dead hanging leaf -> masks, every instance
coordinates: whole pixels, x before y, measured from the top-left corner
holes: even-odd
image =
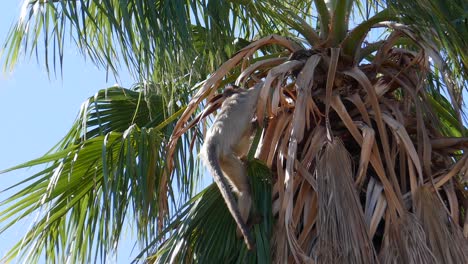
[[[306,252],[311,252],[315,241],[316,233],[315,224],[317,220],[318,209],[317,198],[317,193],[312,191],[307,192],[308,198],[304,206],[303,223],[304,229],[302,230],[298,240],[302,248],[304,248]]]
[[[260,140],[255,157],[265,162],[270,169],[272,164],[267,161],[269,153],[274,152],[276,152],[276,147],[278,143],[278,139],[275,141],[273,141],[273,137],[276,129],[277,129],[278,125],[282,124],[281,120],[283,119],[285,114],[284,113],[270,120],[269,120],[268,124]]]
[[[326,87],[325,106],[325,114],[327,138],[329,141],[332,140],[332,132],[329,120],[330,101],[331,101],[332,92],[335,81],[335,77],[338,64],[338,61],[340,53],[340,48],[331,48],[331,53],[328,72],[327,77]]]
[[[372,151],[375,141],[375,133],[373,129],[361,123],[358,123],[358,126],[361,128],[363,136],[363,141],[361,147],[359,166],[356,178],[355,183],[358,189],[362,185],[365,178]]]
[[[311,173],[303,166],[301,162],[297,161],[295,165],[296,165],[297,174],[301,177],[305,179],[310,186],[315,190],[317,190],[317,183],[315,179]],[[297,201],[295,205],[297,208]]]
[[[468,147],[468,137],[463,137],[459,138],[435,138],[431,139],[431,144],[433,149],[442,149],[446,148],[453,147],[461,149],[465,147]]]
[[[345,99],[348,100],[352,102],[356,107],[360,113],[364,121],[367,125],[368,127],[372,128],[372,124],[370,118],[368,114],[368,111],[366,106],[357,93],[355,93]]]
[[[284,219],[285,215],[286,207],[287,204],[284,202],[285,196],[285,184],[286,173],[284,168],[284,164],[287,156],[287,149],[289,141],[287,136],[281,136],[278,148],[276,158],[276,168],[277,180],[274,186],[273,185],[273,190],[278,190],[278,196],[277,200],[279,201],[279,207],[278,205],[279,210],[278,223],[284,223]],[[287,121],[285,130],[283,135],[290,135],[292,128],[292,123]],[[272,194],[276,197],[276,192]]]
[[[369,237],[372,239],[377,229],[378,225],[382,219],[386,209],[387,205],[385,198],[383,194],[383,186],[379,183],[372,177],[371,177],[368,185],[366,194],[365,213],[364,218],[369,230]]]
[[[271,103],[269,112],[271,116],[276,116],[283,108],[283,107],[280,103],[282,95],[282,91],[283,85],[281,81],[277,81],[271,97]],[[286,76],[286,74],[280,74],[282,75],[278,76],[278,80],[284,80]]]
[[[393,183],[394,189],[399,201],[402,201],[401,194],[399,188],[399,184],[394,170],[394,166],[393,161],[390,154],[390,147],[388,138],[387,131],[383,122],[382,117],[382,110],[381,112],[379,101],[374,88],[371,83],[369,79],[363,71],[357,67],[355,67],[350,70],[344,71],[343,73],[355,79],[365,90],[367,94],[367,98],[369,101],[375,114],[375,121],[377,125],[378,130],[381,143],[383,149],[387,173],[390,177],[390,181]]]
[[[423,174],[421,164],[418,155],[410,137],[409,136],[404,126],[394,119],[387,114],[383,112],[382,117],[386,124],[392,129],[393,133],[397,135],[401,140],[406,151],[410,157],[418,173],[420,184],[424,184]]]
[[[427,237],[427,242],[438,263],[453,264],[468,263],[468,240],[464,238],[462,233],[457,223],[454,223],[452,219],[447,215],[444,207],[431,191],[429,187],[421,186],[417,191],[415,196],[414,205],[415,213],[420,221]]]
[[[271,141],[270,142],[275,143],[276,143],[276,147],[279,143],[282,136],[289,134],[286,131],[286,129],[290,123],[290,121],[292,118],[292,114],[288,113],[284,113],[279,116],[279,118],[278,125],[277,125],[275,130]],[[273,160],[275,156],[276,151],[270,151],[267,154],[268,156],[266,162],[269,167],[270,167],[273,162]],[[265,141],[265,145],[269,144],[270,144],[270,149],[274,146],[269,143],[269,141]]]
[[[408,177],[407,162],[411,163],[411,159],[408,158],[405,149],[397,146],[401,146],[401,141],[398,137],[394,137],[398,144],[394,144],[395,148],[398,149],[399,171],[400,189],[402,193],[406,193],[409,189],[408,184]],[[395,118],[400,124],[405,124],[405,118],[403,113],[400,108],[400,104],[396,103],[390,102],[384,98],[382,101],[386,104],[389,109],[391,109],[392,114]],[[414,177],[414,183],[418,183],[417,182],[416,176],[414,172],[410,177]],[[409,166],[413,167],[410,163]]]
[[[260,93],[259,100],[257,104],[257,118],[261,126],[263,121],[267,104],[268,103],[272,86],[278,77],[291,71],[296,70],[303,66],[305,62],[299,61],[288,61],[275,67],[270,70],[265,80],[264,85]]]
[[[468,153],[465,153],[462,158],[458,161],[457,162],[448,173],[444,175],[439,178],[434,180],[435,182],[435,188],[438,189],[453,177],[459,173],[462,168],[466,165],[468,158]]]
[[[415,170],[414,164],[409,157],[408,159],[407,157],[408,173],[409,173],[410,185],[411,195],[413,198],[414,199],[417,189],[419,185],[418,184],[417,176]]]
[[[444,191],[445,191],[449,204],[451,215],[452,218],[455,223],[459,223],[459,208],[460,208],[453,183],[453,180],[443,186]]]
[[[322,126],[316,126],[312,132],[311,131],[311,136],[308,137],[308,141],[305,144],[303,152],[304,153],[302,157],[301,158],[301,162],[307,171],[309,171],[318,153],[322,148],[323,144],[325,143],[326,137],[326,132],[324,127]]]
[[[382,182],[386,194],[386,198],[390,208],[392,210],[396,209],[400,213],[404,212],[402,204],[398,198],[391,183],[387,177],[385,172],[378,148],[374,143],[372,152],[370,158],[370,162],[379,178]],[[358,129],[356,125],[347,111],[343,103],[338,95],[332,96],[331,105],[355,140],[361,147],[363,143],[363,138]]]
[[[465,239],[468,239],[468,210],[465,210],[465,218],[463,228],[463,234]],[[464,200],[464,208],[468,208],[468,197],[465,197]]]
[[[220,66],[220,68],[210,75],[208,79],[197,85],[201,87],[194,96],[181,116],[175,126],[168,145],[167,159],[168,169],[163,175],[162,182],[166,182],[167,174],[172,174],[173,165],[173,161],[172,157],[174,153],[178,139],[183,134],[183,130],[192,115],[198,107],[201,101],[209,94],[215,91],[224,77],[245,58],[250,56],[256,52],[263,46],[276,44],[284,47],[291,52],[293,52],[301,48],[300,46],[287,38],[276,35],[271,35],[260,39],[250,44],[239,51],[231,58]]]
[[[332,142],[328,142],[323,153],[319,158],[317,166],[318,201],[319,205],[318,222],[317,221],[318,239],[316,253],[318,263],[357,263],[361,264],[370,263],[377,263],[376,253],[373,245],[369,238],[360,202],[355,190],[353,182],[353,173],[350,156],[339,138],[335,138]]]
[[[296,85],[297,96],[296,107],[294,111],[293,122],[293,129],[292,136],[298,141],[302,141],[306,120],[307,120],[306,116],[308,112],[307,99],[311,97],[311,93],[310,93],[313,83],[315,70],[317,66],[321,59],[320,55],[312,55],[306,62],[299,74],[296,81]]]
[[[268,69],[276,66],[285,62],[288,59],[285,57],[281,57],[277,58],[274,58],[266,59],[256,62],[255,63],[251,65],[240,74],[236,80],[236,85],[243,85],[252,74],[256,71],[260,69]]]
[[[406,213],[398,218],[392,218],[387,226],[387,229],[385,235],[383,247],[379,254],[380,264],[397,264],[401,263],[416,264],[424,263],[425,264],[436,264],[438,263],[426,244],[426,236],[423,229],[415,216],[409,213]]]
[[[294,169],[294,164],[296,160],[298,142],[302,141],[305,125],[305,120],[307,108],[306,105],[308,96],[310,98],[310,92],[313,82],[315,69],[321,58],[317,55],[313,55],[307,60],[296,81],[296,88],[298,96],[292,119],[292,128],[289,140],[286,164],[286,170],[284,182],[285,184],[285,195],[282,206],[286,208],[284,219],[284,223],[289,246],[292,254],[296,262],[310,262],[311,260],[302,250],[298,242],[292,226],[293,221],[292,216],[294,201],[294,178],[295,174]]]
[[[298,177],[299,179],[295,182],[298,182],[299,187],[297,189],[297,195],[294,204],[293,212],[292,217],[292,227],[296,229],[300,221],[304,206],[307,195],[305,195],[311,191],[310,184],[309,185],[307,181],[305,181],[304,177]],[[301,163],[296,160],[296,166]]]

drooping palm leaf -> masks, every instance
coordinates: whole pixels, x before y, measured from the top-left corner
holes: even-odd
[[[437,0],[413,1],[399,1],[391,0],[388,5],[397,10],[405,10],[405,12],[400,13],[403,21],[418,33],[425,36],[435,43],[441,48],[443,47],[450,62],[449,67],[462,77],[467,79],[468,61],[468,52],[466,48],[468,45],[468,23],[467,10],[468,6],[466,2],[462,0],[449,1],[451,2]]]
[[[2,228],[1,232],[16,222],[32,214],[38,214],[37,220],[22,240],[17,243],[5,258],[10,260],[20,254],[24,257],[29,251],[38,252],[31,257],[35,259],[43,252],[47,259],[61,261],[69,259],[75,262],[92,262],[92,257],[100,257],[102,261],[116,248],[125,222],[134,222],[138,229],[138,236],[141,241],[147,241],[158,234],[158,219],[163,220],[166,213],[161,208],[167,201],[169,194],[162,194],[157,192],[165,165],[164,160],[165,137],[171,130],[171,122],[159,127],[155,125],[164,124],[167,115],[160,95],[145,96],[141,89],[135,91],[116,87],[112,87],[101,91],[84,103],[79,116],[69,133],[56,147],[43,157],[25,163],[2,172],[44,164],[48,164],[45,169],[18,184],[27,184],[24,188],[1,203],[5,208],[1,214],[0,221],[6,223]],[[177,188],[183,191],[178,194],[191,196],[193,181],[181,183]],[[172,197],[174,204],[177,197]]]

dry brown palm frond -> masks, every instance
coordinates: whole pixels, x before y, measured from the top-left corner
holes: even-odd
[[[317,228],[318,228],[318,242],[316,251],[318,263],[357,263],[361,264],[370,263],[377,263],[377,257],[373,246],[368,234],[361,206],[354,187],[353,178],[353,170],[349,154],[340,139],[336,138],[331,142],[327,143],[324,152],[319,159],[317,166],[318,195],[319,209]]]
[[[425,89],[424,79],[429,70],[427,53],[414,42],[411,51],[396,46],[402,36],[408,33],[397,30],[382,45],[369,64],[362,65],[349,62],[337,48],[317,48],[310,50],[301,50],[289,40],[275,36],[255,41],[237,53],[204,82],[182,116],[174,131],[171,147],[180,135],[220,105],[221,97],[213,96],[220,86],[234,80],[239,84],[249,85],[264,82],[255,116],[262,131],[259,143],[255,145],[255,157],[263,161],[272,171],[272,212],[276,220],[271,243],[272,259],[275,263],[303,263],[315,260],[325,263],[378,263],[377,252],[382,263],[435,263],[433,249],[425,241],[430,239],[430,231],[411,215],[411,206],[420,186],[442,187],[445,192],[439,199],[443,204],[434,210],[442,214],[449,210],[455,223],[461,225],[463,196],[461,175],[468,175],[468,154],[461,156],[468,140],[444,138],[439,128],[438,116],[429,102],[433,99]],[[260,47],[271,44],[282,46],[286,51],[268,54],[259,51]],[[208,108],[196,117],[192,116],[202,103]],[[351,162],[359,166],[353,169]],[[414,38],[404,38],[410,42]]]
[[[254,72],[260,69],[265,68],[270,68],[278,65],[285,62],[287,59],[287,57],[280,57],[278,58],[272,58],[259,61],[251,65],[246,69],[242,71],[242,72],[236,80],[236,85],[245,86],[245,84]]]
[[[455,164],[449,172],[439,178],[434,180],[436,182],[435,184],[435,188],[439,188],[456,175],[463,169],[463,167],[467,165],[468,157],[468,153],[465,153],[461,159]]]
[[[405,215],[401,216],[397,219],[391,219],[391,224],[387,225],[388,227],[382,250],[380,252],[379,257],[381,264],[397,264],[401,263],[416,264],[422,263],[429,264],[434,264],[438,263],[431,251],[426,244],[426,237],[423,229],[417,220],[415,216],[407,212]]]
[[[169,143],[168,153],[167,157],[168,169],[169,173],[172,171],[173,155],[177,142],[180,136],[187,131],[186,125],[192,115],[198,107],[201,101],[214,92],[219,86],[222,79],[235,67],[244,59],[249,57],[259,49],[264,46],[274,44],[279,45],[292,52],[300,49],[300,46],[288,39],[277,35],[270,35],[272,36],[265,37],[258,40],[245,47],[236,53],[232,58],[227,61],[205,81],[201,85],[201,87],[191,100],[186,109],[178,121],[175,127]],[[167,178],[167,174],[163,177]]]
[[[372,149],[374,145],[375,141],[375,134],[374,130],[367,126],[359,122],[358,125],[362,130],[363,140],[361,147],[361,151],[360,156],[359,165],[356,178],[355,183],[358,189],[359,189],[362,184],[367,172],[368,165],[370,160]]]
[[[262,141],[260,152],[258,158],[263,159],[261,160],[266,160],[266,164],[270,167],[272,166],[275,155],[274,147],[279,145],[282,137],[286,134],[286,130],[292,118],[292,114],[288,113],[284,113],[277,116],[270,124],[272,126],[271,135],[267,133],[265,137]],[[275,126],[272,125],[275,124]]]
[[[439,200],[435,196],[428,187],[421,186],[418,190],[415,196],[414,205],[415,213],[422,225],[427,237],[427,244],[436,258],[438,263],[456,264],[463,263],[468,263],[468,240],[464,238],[459,226],[453,220],[445,211]]]
[[[461,148],[468,147],[468,139],[467,137],[455,138],[449,138],[445,137],[447,138],[435,138],[431,139],[432,148],[435,149],[441,149],[450,147],[454,147]]]
[[[395,209],[403,213],[403,209],[401,205],[400,200],[396,194],[394,187],[388,178],[385,172],[382,159],[381,158],[377,147],[374,143],[372,153],[370,157],[370,161],[380,180],[381,180],[385,190],[389,204],[393,211]],[[353,121],[345,107],[339,96],[333,96],[332,98],[331,105],[344,123],[351,134],[358,143],[358,144],[362,146],[363,138],[358,129],[356,125]]]
[[[369,230],[369,237],[372,239],[374,236],[378,226],[382,219],[384,215],[385,211],[387,207],[387,203],[383,193],[383,186],[379,183],[373,178],[370,178],[368,185],[366,194],[365,213],[364,218]]]
[[[328,72],[325,92],[326,96],[325,97],[325,115],[326,121],[327,137],[330,141],[333,135],[331,135],[331,129],[329,120],[330,108],[330,103],[332,95],[333,86],[335,85],[335,77],[338,65],[338,63],[340,52],[340,48],[331,48],[331,53]]]
[[[284,63],[277,66],[273,68],[269,71],[264,83],[262,90],[259,97],[259,101],[257,105],[257,118],[262,126],[263,121],[265,113],[265,109],[270,111],[269,116],[273,116],[274,110],[271,108],[275,107],[270,101],[270,97],[271,88],[279,76],[283,76],[287,73],[291,71],[296,70],[300,68],[305,64],[301,61],[288,61]],[[267,107],[269,101],[270,103],[270,107]]]
[[[394,134],[399,137],[401,141],[403,146],[411,159],[418,173],[420,182],[421,184],[424,182],[422,174],[422,169],[418,155],[410,138],[406,130],[403,125],[398,122],[387,114],[383,113],[382,117],[385,122],[392,130]]]
[[[460,210],[458,199],[456,195],[455,190],[453,183],[453,179],[443,186],[447,199],[450,209],[450,215],[453,220],[455,223],[459,223],[459,214]]]
[[[296,262],[300,263],[305,262],[309,262],[312,260],[304,252],[300,246],[294,233],[294,228],[296,227],[291,226],[292,222],[292,215],[294,200],[294,183],[296,175],[295,176],[294,166],[297,156],[297,151],[298,143],[303,139],[305,128],[305,121],[309,113],[306,102],[310,95],[314,77],[315,70],[321,58],[317,55],[312,55],[307,61],[304,67],[297,78],[296,84],[296,88],[298,92],[298,98],[293,116],[292,123],[293,127],[290,136],[287,153],[286,167],[286,171],[284,180],[285,184],[285,196],[283,202],[283,207],[285,207],[284,223],[286,230],[287,239],[293,256]]]
[[[343,72],[356,80],[363,87],[366,92],[367,100],[369,100],[371,107],[375,114],[375,122],[376,122],[383,150],[387,172],[390,177],[390,180],[395,188],[395,192],[399,201],[401,202],[401,193],[398,187],[399,186],[395,171],[393,170],[394,166],[393,162],[390,155],[390,145],[387,133],[382,117],[382,113],[375,89],[372,85],[369,79],[361,69],[355,67],[350,70]]]

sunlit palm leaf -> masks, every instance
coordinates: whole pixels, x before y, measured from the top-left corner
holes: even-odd
[[[105,259],[109,253],[116,249],[125,222],[134,221],[138,229],[138,236],[143,242],[157,235],[157,218],[162,215],[156,201],[167,200],[166,194],[156,193],[164,167],[164,136],[170,127],[153,128],[156,124],[161,124],[165,119],[161,97],[156,95],[143,99],[143,93],[116,87],[111,87],[98,93],[83,104],[82,111],[69,134],[48,154],[38,159],[27,162],[3,172],[44,164],[48,164],[45,169],[22,182],[26,187],[1,203],[7,208],[1,213],[0,221],[6,223],[1,232],[17,221],[36,213],[37,219],[24,238],[17,243],[5,258],[10,259],[20,254],[24,257],[29,251],[38,253],[31,255],[34,259],[44,252],[47,259],[56,259],[60,262],[70,259],[75,262],[90,261],[93,256]],[[191,191],[190,182],[185,182],[186,188]]]
[[[108,0],[101,1],[91,0],[70,1],[66,0],[60,1],[25,0],[20,21],[12,28],[7,45],[7,54],[6,67],[12,67],[16,62],[23,47],[30,54],[38,51],[39,47],[44,46],[47,53],[43,54],[47,69],[51,63],[54,69],[62,65],[65,47],[64,40],[71,36],[82,52],[96,64],[115,73],[122,62],[137,77],[147,78],[153,76],[156,81],[170,81],[186,74],[190,74],[203,77],[234,53],[235,40],[239,35],[244,39],[253,39],[257,34],[264,35],[280,31],[287,32],[281,16],[274,11],[275,2],[211,1],[192,0],[164,1],[155,0],[151,1],[137,0],[126,1]],[[309,1],[290,1],[296,11]],[[201,50],[194,47],[204,47]]]

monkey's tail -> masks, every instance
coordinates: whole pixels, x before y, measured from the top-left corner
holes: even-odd
[[[209,144],[205,152],[206,156],[206,162],[210,164],[208,167],[212,170],[211,172],[221,194],[230,212],[237,224],[244,238],[244,242],[245,242],[248,249],[251,250],[255,248],[255,244],[252,239],[249,231],[246,225],[242,219],[239,211],[236,205],[235,199],[233,195],[230,191],[230,186],[225,177],[219,165],[219,158],[218,150],[216,144]]]

